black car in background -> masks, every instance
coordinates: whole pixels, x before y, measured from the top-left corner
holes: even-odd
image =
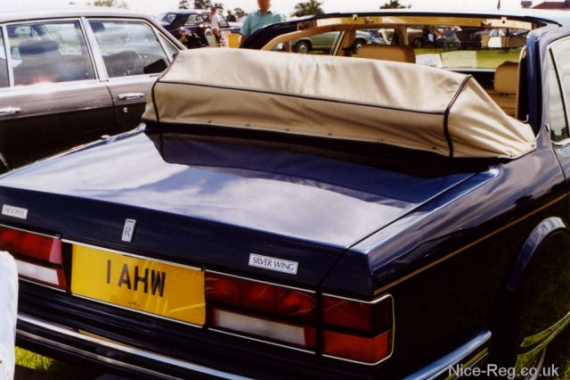
[[[209,16],[211,11],[207,10],[193,9],[195,10],[178,10],[161,14],[157,18],[162,26],[172,34],[176,38],[184,43],[186,47],[190,48],[199,47],[207,45],[204,35],[207,29],[210,25]],[[221,26],[221,33],[239,33],[239,27],[230,25],[224,16],[220,14]]]
[[[29,12],[3,12],[0,16],[0,156],[3,170],[20,166],[50,154],[108,135],[123,132],[136,127],[139,123],[150,87],[163,70],[169,66],[175,54],[185,48],[149,17],[126,12],[96,10],[71,11]]]

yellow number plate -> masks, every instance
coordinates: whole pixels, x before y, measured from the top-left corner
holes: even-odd
[[[73,294],[155,315],[178,320],[202,326],[205,322],[205,311],[204,272],[198,269],[144,259],[80,245],[73,245],[72,273],[71,290]]]

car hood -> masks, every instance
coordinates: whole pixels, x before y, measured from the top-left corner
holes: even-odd
[[[422,204],[473,175],[466,173],[427,178],[403,174],[374,167],[305,154],[187,139],[175,134],[162,136],[160,149],[145,133],[135,137],[28,167],[5,176],[0,183],[1,187],[11,187],[155,210],[170,214],[175,214],[342,248],[347,248],[406,214]]]

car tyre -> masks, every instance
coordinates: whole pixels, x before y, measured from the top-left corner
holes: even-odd
[[[306,41],[300,41],[295,44],[294,49],[295,52],[301,54],[308,54],[311,49],[311,48],[310,44]]]

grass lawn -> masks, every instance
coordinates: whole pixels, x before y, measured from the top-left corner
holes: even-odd
[[[58,361],[18,347],[16,347],[16,367],[14,380],[74,380],[78,379],[87,380],[94,379],[100,375],[96,373],[87,373],[80,369],[69,364]]]

